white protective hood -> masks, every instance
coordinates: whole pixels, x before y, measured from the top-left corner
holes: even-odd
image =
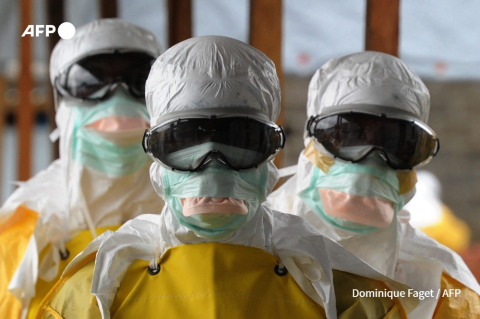
[[[168,113],[185,110],[200,110],[204,108],[248,108],[247,114],[258,112],[265,114],[271,122],[275,122],[279,116],[280,108],[280,87],[274,64],[261,52],[237,40],[225,37],[207,36],[193,38],[176,45],[171,48],[158,59],[153,66],[147,82],[146,93],[147,105],[151,118],[151,126],[159,124],[161,116]]]
[[[333,239],[383,274],[418,290],[439,289],[442,270],[478,293],[480,289],[475,279],[459,256],[452,251],[430,239],[418,231],[414,231],[403,216],[398,215],[388,228],[369,234],[358,234],[336,228],[310,209],[297,194],[310,184],[313,175],[314,165],[304,156],[303,150],[299,157],[297,173],[267,198],[269,208],[301,216],[323,234]],[[386,54],[375,52],[362,52],[331,60],[316,72],[309,85],[307,110],[308,116],[324,115],[340,111],[378,111],[393,116],[399,115],[427,123],[430,104],[429,91],[418,77],[401,60]],[[432,298],[425,298],[410,316],[414,318],[428,318],[432,316],[437,300]],[[310,144],[311,138],[305,138],[305,145]],[[315,143],[318,152],[323,146]],[[424,266],[418,267],[419,257]],[[413,194],[414,190],[403,196]]]
[[[142,213],[159,213],[163,203],[154,195],[148,182],[148,165],[136,173],[122,177],[111,177],[98,172],[72,161],[71,151],[74,116],[70,105],[84,104],[88,107],[93,102],[81,101],[60,96],[57,106],[56,122],[60,135],[60,160],[66,185],[68,213],[73,216],[79,215],[84,216],[83,224],[78,226],[81,230],[88,228],[119,224]],[[100,19],[92,22],[78,29],[74,37],[69,40],[60,40],[52,52],[50,64],[50,74],[53,85],[55,77],[62,71],[83,57],[96,54],[96,52],[113,49],[132,50],[145,53],[155,57],[161,54],[161,46],[151,32],[130,23],[116,19]],[[75,225],[69,224],[71,230],[75,230]]]
[[[387,116],[401,114],[427,124],[430,106],[430,98],[429,91],[418,76],[405,64],[399,59],[387,54],[369,51],[353,54],[329,61],[316,71],[310,82],[308,92],[307,113],[309,117],[313,115],[325,115],[340,110],[340,106],[354,104],[368,104],[386,107],[385,109],[381,109]],[[368,106],[352,108],[359,113]]]
[[[149,31],[128,22],[117,19],[99,19],[85,25],[77,29],[74,37],[68,40],[62,39],[58,42],[53,51],[50,60],[50,78],[52,85],[57,76],[64,71],[75,62],[87,56],[92,55],[99,51],[119,49],[143,52],[155,57],[159,56],[162,52],[162,48],[155,36]]]
[[[278,119],[280,108],[280,85],[273,62],[261,52],[242,42],[231,38],[216,36],[204,36],[190,39],[174,46],[159,57],[152,67],[146,86],[146,99],[152,127],[162,122],[162,116],[168,116],[171,112],[189,111],[189,114],[202,114],[202,109],[213,109],[218,108],[218,115],[242,114],[260,118],[274,122]],[[154,186],[158,194],[164,198],[162,182],[162,167],[156,162],[151,165],[150,175]],[[267,185],[267,195],[271,192],[278,179],[277,168],[269,162],[269,177]]]
[[[95,234],[94,228],[100,227],[118,225],[142,213],[160,213],[164,203],[151,187],[149,176],[149,163],[136,173],[122,177],[109,177],[72,161],[71,154],[72,135],[74,119],[69,103],[77,105],[87,102],[73,101],[60,97],[57,101],[56,122],[60,139],[60,158],[52,163],[47,169],[39,173],[23,184],[13,193],[0,210],[0,222],[8,219],[19,205],[24,205],[40,214],[26,254],[11,282],[9,288],[17,297],[25,302],[35,295],[36,276],[25,276],[25,273],[32,273],[47,281],[55,277],[58,272],[59,256],[58,252],[77,232],[89,229]],[[74,37],[69,40],[60,40],[53,51],[50,63],[50,75],[52,83],[58,74],[78,59],[102,50],[111,49],[124,49],[140,51],[156,57],[161,53],[161,47],[151,32],[130,23],[115,19],[104,19],[92,22],[78,29]],[[38,254],[51,243],[51,251],[45,255],[52,260],[46,260],[38,266]]]
[[[178,221],[167,204],[160,216],[141,216],[125,224],[116,232],[107,232],[97,238],[66,268],[66,272],[91,253],[98,250],[91,292],[96,295],[103,318],[110,318],[109,310],[117,289],[130,265],[137,259],[149,260],[153,267],[166,250],[179,245],[209,242],[213,241],[261,248],[279,257],[303,290],[314,300],[325,307],[329,318],[337,318],[331,268],[338,269],[381,280],[385,278],[337,244],[319,234],[301,218],[273,212],[260,205],[254,217],[240,228],[224,238],[213,240],[200,237]],[[242,112],[276,121],[280,110],[280,88],[273,63],[261,52],[240,41],[223,37],[209,36],[189,39],[174,46],[157,59],[147,81],[147,104],[151,117],[151,126],[162,122],[162,116],[168,116],[170,112],[187,111],[191,114],[201,114],[203,108],[218,108],[221,115]],[[150,171],[152,182],[158,193],[163,197],[162,173],[164,169],[157,163],[153,163]],[[269,180],[266,193],[270,192],[278,179],[277,168],[269,162]],[[389,286],[396,287],[396,283],[388,280]]]

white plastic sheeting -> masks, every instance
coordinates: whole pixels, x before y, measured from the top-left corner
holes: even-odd
[[[477,40],[480,35],[480,21],[477,17],[480,7],[480,2],[475,1],[423,0],[401,0],[400,57],[418,74],[422,77],[442,79],[480,79],[480,44]],[[366,1],[350,0],[284,0],[283,19],[283,66],[286,73],[301,75],[310,75],[330,58],[337,57],[363,50],[364,40]],[[244,41],[248,41],[249,23],[249,0],[193,0],[193,35],[224,35]],[[142,0],[136,1],[118,0],[119,17],[151,30],[160,41],[163,46],[167,47],[167,23],[166,0]],[[18,25],[18,4],[8,0],[0,0],[1,33],[0,38],[0,65],[17,57],[20,32]],[[65,0],[65,19],[77,27],[99,17],[97,0],[78,1]],[[48,54],[46,37],[35,38],[35,61],[46,63]],[[45,24],[45,0],[34,0],[34,19],[36,24]]]

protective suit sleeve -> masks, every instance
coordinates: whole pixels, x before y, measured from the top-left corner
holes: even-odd
[[[14,213],[8,220],[0,225],[0,312],[4,318],[18,318],[22,307],[21,303],[8,291],[8,286],[24,255],[26,249],[35,227],[38,217],[38,213],[23,206],[19,206]]]
[[[333,276],[335,288],[335,293],[337,313],[339,319],[358,318],[386,318],[393,319],[408,318],[406,312],[401,303],[397,298],[383,297],[362,297],[360,293],[379,291],[390,291],[385,284],[379,281],[337,270],[333,270]]]
[[[95,253],[89,256],[82,262],[72,269],[60,279],[45,298],[39,308],[36,318],[54,319],[62,318],[67,319],[74,318],[97,319],[103,318],[98,307],[96,297],[90,293],[95,263]]]
[[[436,308],[434,314],[433,319],[450,318],[480,318],[480,296],[476,293],[451,277],[444,273],[441,279],[441,290]]]

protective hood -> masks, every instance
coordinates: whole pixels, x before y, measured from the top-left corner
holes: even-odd
[[[96,236],[95,228],[106,226],[118,225],[142,213],[160,213],[164,203],[151,186],[149,179],[149,169],[150,163],[148,156],[134,173],[121,176],[109,176],[72,160],[72,148],[75,123],[79,122],[73,109],[90,110],[101,103],[111,102],[111,99],[97,103],[61,97],[57,102],[56,122],[60,139],[60,158],[51,164],[47,170],[41,172],[19,187],[0,210],[0,221],[7,220],[19,205],[24,205],[38,213],[38,221],[30,241],[32,249],[26,253],[16,273],[14,278],[28,278],[28,280],[12,281],[9,287],[23,293],[35,286],[37,278],[26,274],[35,273],[38,269],[38,276],[48,282],[58,273],[59,257],[58,250],[64,250],[64,246],[76,233],[88,229]],[[52,54],[50,68],[51,82],[64,69],[83,56],[94,54],[99,51],[113,48],[143,51],[155,57],[161,53],[160,45],[151,33],[132,24],[114,19],[106,19],[93,22],[77,30],[76,36],[69,40],[61,40],[56,46]],[[144,122],[147,118],[145,106],[136,99],[132,105],[132,97],[120,99],[123,107],[141,107],[145,115]],[[48,246],[50,247],[41,264],[38,259],[41,251]],[[136,137],[140,146],[142,133]],[[139,146],[139,155],[145,156]],[[106,105],[116,110],[114,106]]]
[[[325,115],[344,110],[361,112],[363,110],[383,113],[390,116],[401,115],[427,124],[430,106],[430,98],[429,91],[417,75],[405,64],[401,60],[390,55],[377,52],[361,52],[330,60],[315,73],[310,83],[308,93],[307,113],[309,117],[313,115]]]
[[[260,51],[238,40],[219,36],[206,36],[189,39],[174,46],[161,55],[153,65],[146,84],[146,100],[152,127],[160,123],[172,113],[181,112],[185,116],[194,117],[205,109],[212,110],[218,109],[217,115],[241,114],[251,116],[257,116],[275,123],[280,111],[280,89],[279,82],[273,62]],[[158,163],[154,162],[151,167],[150,172],[151,179],[156,191],[161,197],[165,199],[165,190],[162,179],[166,171]],[[277,169],[272,163],[268,163],[268,178],[265,197],[270,193],[278,179]]]
[[[162,52],[161,46],[153,34],[147,30],[128,22],[117,19],[99,19],[85,25],[77,29],[74,37],[68,40],[62,39],[59,41],[52,52],[50,60],[50,81],[53,84],[56,77],[63,71],[77,61],[87,56],[94,54],[99,51],[119,49],[143,52],[155,57],[159,56]]]
[[[105,112],[110,116],[115,115],[126,116],[130,118],[142,117],[141,115],[117,113],[123,109],[140,109],[144,107],[140,102],[124,92],[113,92],[121,94],[115,94],[107,100],[98,102],[61,97],[57,101],[56,123],[59,131],[60,141],[60,158],[67,195],[67,210],[70,215],[82,215],[84,220],[83,225],[71,225],[71,229],[79,228],[84,230],[87,225],[93,232],[93,228],[121,223],[141,213],[159,213],[162,203],[149,184],[148,179],[148,161],[144,162],[143,168],[123,176],[119,175],[115,176],[93,169],[72,157],[74,141],[79,139],[74,134],[79,125],[85,126],[76,110],[85,110],[104,105],[113,111],[109,113],[102,109],[98,113]],[[52,82],[57,75],[76,61],[86,56],[90,56],[107,49],[134,50],[147,53],[156,58],[161,52],[161,47],[153,34],[146,30],[130,23],[116,19],[101,19],[92,22],[80,28],[72,39],[59,41],[52,53],[50,65],[50,74]],[[149,116],[144,111],[146,120]],[[137,136],[139,142],[142,136]]]
[[[205,108],[222,108],[222,114],[228,114],[242,108],[245,114],[260,113],[267,116],[270,121],[275,122],[279,116],[280,108],[280,89],[279,82],[273,62],[260,51],[238,40],[219,36],[206,36],[189,39],[174,46],[161,55],[153,65],[146,84],[146,100],[151,119],[151,127],[161,122],[160,117],[171,112],[190,110],[200,111]]]
[[[315,167],[302,151],[298,161],[297,172],[291,178],[268,197],[268,206],[272,209],[300,216],[306,219],[309,223],[326,236],[338,242],[348,250],[364,260],[371,266],[381,273],[393,279],[399,248],[399,241],[398,236],[399,227],[397,218],[395,217],[389,227],[367,234],[361,234],[341,229],[329,223],[312,210],[308,204],[298,195],[303,192],[312,181]]]
[[[409,218],[407,211],[400,211],[389,227],[369,234],[357,234],[339,229],[329,224],[310,208],[298,195],[310,181],[313,174],[313,165],[302,153],[299,159],[297,173],[295,174],[267,198],[267,206],[272,209],[303,217],[308,223],[325,236],[334,240],[349,251],[366,262],[370,266],[384,275],[407,285],[418,291],[426,291],[431,289],[438,291],[443,272],[448,274],[467,287],[479,294],[480,288],[474,277],[459,255],[416,229],[412,228],[408,222]],[[432,318],[437,304],[437,298],[425,298],[413,312],[409,314],[409,318]]]
[[[474,291],[478,291],[479,287],[459,256],[447,248],[430,239],[420,232],[413,230],[403,216],[397,215],[389,227],[369,234],[357,234],[339,229],[329,224],[316,213],[298,196],[311,182],[315,167],[328,171],[337,159],[328,156],[321,144],[312,142],[312,138],[305,138],[306,149],[300,155],[296,174],[268,197],[268,204],[271,208],[303,217],[325,236],[333,239],[381,273],[388,277],[411,286],[416,290],[439,290],[442,272],[447,273]],[[370,112],[378,111],[389,116],[403,116],[426,124],[430,105],[428,90],[418,77],[399,59],[385,54],[373,52],[361,52],[330,61],[317,71],[309,85],[307,112],[309,116],[330,114],[343,111]],[[423,299],[412,318],[430,318],[434,312],[437,299]],[[409,191],[403,194],[406,203],[414,193],[415,177],[410,176]]]

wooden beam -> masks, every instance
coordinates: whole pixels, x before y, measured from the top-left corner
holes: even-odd
[[[64,22],[64,0],[47,0],[46,6],[47,8],[47,23],[50,25],[54,25],[58,31],[58,26]],[[53,99],[53,87],[49,84],[49,91],[47,101],[48,107],[47,111],[49,122],[51,125],[52,130],[56,128],[55,117],[55,107]],[[49,51],[50,55],[60,38],[57,31],[48,37]],[[55,141],[53,148],[53,158],[55,159],[59,158],[59,141]],[[50,83],[48,75],[47,76],[47,83]]]
[[[31,140],[34,121],[34,117],[32,105],[30,98],[30,94],[33,88],[33,81],[31,72],[32,52],[32,44],[33,40],[30,36],[20,37],[20,72],[18,86],[20,96],[18,109],[16,113],[17,115],[17,124],[19,140],[18,165],[18,176],[19,180],[24,181],[31,177]],[[29,25],[33,24],[32,0],[21,0],[20,5],[20,32],[23,32]]]
[[[365,50],[382,52],[393,55],[398,57],[399,29],[399,14],[400,0],[367,0],[366,28],[365,43]]]
[[[192,37],[192,5],[191,0],[168,0],[168,43],[169,47],[170,47],[180,42]]]
[[[250,29],[249,40],[250,44],[261,51],[266,55],[274,62],[279,79],[281,88],[283,88],[282,55],[282,0],[250,0]],[[275,163],[277,167],[281,167],[283,162],[283,151],[275,159]],[[282,126],[284,122],[283,107],[282,108],[277,123]]]
[[[118,11],[117,0],[101,0],[99,1],[100,9],[100,17],[103,18],[116,18],[118,15]]]

